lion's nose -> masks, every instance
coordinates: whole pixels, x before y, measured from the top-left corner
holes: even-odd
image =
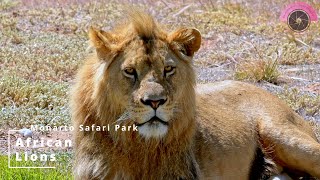
[[[168,99],[161,99],[153,100],[155,99],[150,100],[152,99],[147,99],[145,100],[141,99],[141,101],[143,104],[151,106],[155,111],[159,106],[164,104],[167,100]]]

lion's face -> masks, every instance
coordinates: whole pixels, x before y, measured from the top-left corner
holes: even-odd
[[[189,44],[179,44],[174,41],[177,34],[174,33],[160,37],[154,36],[147,40],[136,35],[129,41],[113,52],[113,60],[111,61],[107,58],[103,58],[104,60],[97,69],[95,83],[100,84],[107,84],[113,87],[107,89],[105,93],[111,94],[116,104],[123,110],[116,121],[120,122],[129,120],[138,126],[138,131],[140,135],[146,138],[160,138],[165,136],[168,132],[173,123],[183,123],[181,122],[175,122],[175,116],[179,115],[180,108],[183,104],[183,99],[189,97],[184,97],[185,93],[182,92],[192,89],[194,84],[193,79],[193,73],[190,60],[193,54],[192,50],[188,46],[192,40],[189,36],[193,36],[196,32],[197,38],[201,38],[199,32],[195,30],[184,29],[184,33],[190,32],[184,36],[179,38],[187,38]],[[110,57],[107,52],[100,50],[100,56]],[[106,34],[101,33],[94,36],[94,41],[101,36],[106,37]],[[200,46],[199,39],[195,42]],[[99,33],[92,30],[91,33]],[[99,55],[99,50],[97,47],[97,52]],[[101,78],[102,75],[107,78]]]
[[[140,134],[146,137],[162,137],[167,133],[169,124],[174,120],[174,114],[178,109],[180,97],[186,83],[186,71],[188,64],[179,61],[179,60],[172,51],[171,53],[167,43],[159,40],[154,45],[156,50],[147,54],[144,46],[142,40],[137,40],[137,42],[134,41],[125,48],[118,58],[118,62],[110,65],[110,83],[121,84],[116,93],[120,93],[119,99],[125,102],[126,112],[139,128],[138,129]],[[136,43],[140,43],[142,46],[136,46]]]

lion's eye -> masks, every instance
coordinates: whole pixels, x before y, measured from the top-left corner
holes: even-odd
[[[131,78],[136,76],[136,70],[133,68],[125,68],[124,71],[124,73],[126,76]]]
[[[173,74],[175,70],[175,67],[171,66],[165,66],[164,71],[167,76]]]

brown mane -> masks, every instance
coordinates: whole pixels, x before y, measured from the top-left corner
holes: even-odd
[[[118,177],[127,176],[136,179],[151,179],[155,177],[172,177],[171,170],[175,169],[180,172],[182,178],[198,176],[198,171],[191,148],[193,147],[192,140],[195,130],[194,112],[182,109],[195,109],[194,88],[195,79],[193,72],[191,63],[184,61],[185,65],[190,72],[188,76],[187,88],[180,102],[181,112],[176,113],[180,116],[184,116],[186,123],[181,123],[175,122],[170,125],[170,129],[166,138],[162,139],[150,139],[146,141],[134,132],[116,132],[112,130],[109,132],[82,132],[76,131],[74,137],[77,151],[76,156],[78,157],[76,163],[86,162],[84,167],[80,166],[76,167],[75,171],[85,171],[79,174],[92,174],[96,178],[103,178],[104,174],[103,170],[109,168],[115,171],[120,171],[124,173],[116,176]],[[129,13],[130,21],[125,23],[118,27],[113,31],[105,32],[91,28],[89,35],[92,45],[97,48],[96,52],[90,56],[83,67],[78,74],[77,82],[72,91],[72,97],[71,106],[73,114],[73,124],[76,128],[80,125],[90,126],[93,125],[120,124],[125,126],[132,125],[133,121],[129,119],[118,123],[116,120],[123,115],[124,108],[114,94],[105,92],[113,92],[114,85],[108,84],[108,73],[99,75],[99,82],[97,85],[97,75],[102,67],[104,72],[110,72],[110,64],[115,62],[119,53],[123,53],[128,45],[133,46],[142,46],[144,50],[140,53],[144,53],[151,58],[157,50],[158,46],[164,43],[170,43],[167,33],[158,27],[151,16],[137,11],[132,11]],[[100,161],[93,161],[89,158],[93,154],[103,154]],[[85,172],[97,166],[100,168],[95,172]],[[107,67],[101,65],[107,61]],[[102,160],[109,164],[103,164]],[[123,170],[117,170],[114,168],[120,168]],[[158,162],[156,163],[145,163],[147,162]],[[106,48],[106,44],[111,45]],[[121,167],[116,166],[121,163]],[[178,164],[175,162],[182,162]]]

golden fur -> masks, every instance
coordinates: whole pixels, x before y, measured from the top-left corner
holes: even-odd
[[[88,126],[96,126],[111,125],[110,131],[85,131],[75,130],[74,134],[75,142],[75,156],[74,171],[75,179],[202,179],[239,179],[260,178],[259,173],[265,173],[264,166],[268,160],[276,165],[278,171],[272,173],[280,173],[281,168],[298,170],[320,178],[320,145],[317,141],[311,127],[301,118],[276,97],[254,86],[239,82],[228,81],[212,84],[199,85],[195,88],[195,76],[192,66],[192,57],[199,48],[201,43],[201,35],[197,29],[183,28],[171,33],[164,32],[150,16],[136,11],[130,13],[131,20],[113,31],[107,32],[91,28],[89,34],[90,40],[95,51],[86,61],[78,73],[77,81],[72,90],[71,107],[73,124],[76,128],[81,125]],[[115,131],[114,125],[132,126],[137,125],[139,131]]]

